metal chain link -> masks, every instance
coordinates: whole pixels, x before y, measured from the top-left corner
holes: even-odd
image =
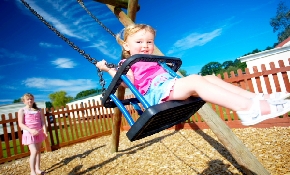
[[[108,28],[97,18],[87,9],[82,0],[77,0],[77,1],[81,6],[94,20],[101,26],[109,33],[114,37],[116,38],[116,35]]]
[[[95,65],[98,61],[90,56],[90,55],[85,53],[85,51],[81,49],[72,42],[62,34],[55,28],[50,24],[39,14],[31,7],[30,6],[26,1],[22,0],[21,1],[36,17],[41,21],[51,30],[59,37],[62,39],[70,46],[75,50],[79,52],[79,54],[80,54],[91,63]],[[103,74],[101,70],[97,68],[98,75],[100,79],[99,80],[100,84],[102,87],[102,95],[104,95],[106,89],[105,88],[105,81],[103,78]],[[111,63],[106,63],[107,67],[111,68],[115,68],[118,67],[118,66]],[[100,25],[108,31],[109,29],[105,27],[101,22],[101,24],[98,22]],[[115,37],[115,34],[112,35]]]

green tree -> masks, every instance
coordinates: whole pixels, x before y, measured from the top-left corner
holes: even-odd
[[[232,75],[230,74],[232,71],[236,74],[237,74],[237,70],[240,69],[240,68],[232,66],[231,66],[227,68],[225,72],[229,73],[228,74],[228,75]]]
[[[278,32],[278,41],[281,42],[288,38],[290,35],[290,11],[288,7],[287,7],[285,2],[283,1],[281,1],[278,5],[275,17],[270,19],[270,24],[273,28],[273,32]]]
[[[260,52],[262,51],[258,49],[254,49],[250,54],[255,54]]]
[[[48,102],[45,102],[46,106],[46,108],[51,109],[53,106],[51,102],[50,101],[46,101]]]
[[[236,75],[237,74],[237,70],[241,68],[239,68],[234,66],[230,66],[226,69],[223,69],[215,75],[220,74],[223,79],[224,77],[224,73],[227,73],[230,78],[231,74],[229,74],[233,71]]]
[[[243,55],[244,56],[250,55],[251,54],[255,54],[260,52],[262,51],[258,49],[254,49],[253,51]]]
[[[269,46],[268,47],[267,46],[265,50],[270,50],[274,48]]]
[[[203,75],[212,75],[213,73],[216,74],[220,72],[222,68],[222,65],[218,62],[211,62],[202,67],[201,72],[200,71],[201,75],[205,76]]]
[[[75,99],[77,99],[88,96],[89,95],[96,93],[101,92],[101,89],[89,89],[91,90],[87,90],[79,92],[76,96]]]
[[[239,59],[235,59],[234,64],[233,66],[237,68],[238,69],[242,69],[240,70],[245,71],[245,68],[247,68],[247,66],[246,62],[244,62],[242,63]]]
[[[187,71],[183,69],[179,69],[178,71],[185,77],[188,76]]]
[[[21,98],[17,99],[14,99],[13,103],[17,103],[21,102]]]
[[[225,69],[229,68],[229,67],[234,65],[233,61],[226,61],[222,63],[222,68]]]
[[[53,107],[57,108],[55,107],[58,107],[59,108],[66,105],[69,102],[73,100],[73,97],[67,96],[67,93],[64,91],[57,91],[59,92],[55,92],[51,94],[49,94],[49,97],[52,103]]]

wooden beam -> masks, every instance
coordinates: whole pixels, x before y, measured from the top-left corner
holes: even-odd
[[[94,0],[100,3],[107,4],[109,4],[120,8],[124,8],[127,9],[128,7],[128,0]]]
[[[117,8],[114,6],[107,4],[106,4],[108,8],[112,11],[119,20],[125,27],[130,25],[133,24],[135,23],[120,9],[122,8]]]
[[[135,22],[137,9],[138,5],[138,0],[129,0],[128,3],[127,16],[134,22]]]
[[[211,129],[222,143],[232,155],[239,164],[245,171],[248,174],[269,175],[269,173],[257,159],[248,149],[242,142],[232,131],[221,119],[213,110],[208,104],[205,104],[198,112],[206,123]]]
[[[118,8],[122,8],[126,9],[130,8],[128,7],[130,2],[129,1],[131,0],[93,0],[100,3],[111,5],[114,6]],[[137,2],[136,7],[136,11],[139,11],[140,9],[140,4],[139,6]]]

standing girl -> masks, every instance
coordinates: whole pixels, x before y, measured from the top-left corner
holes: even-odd
[[[47,134],[46,123],[44,119],[44,115],[41,109],[37,107],[36,103],[34,101],[34,97],[31,93],[26,93],[22,98],[21,97],[22,101],[26,106],[23,108],[19,109],[18,114],[18,123],[20,127],[23,131],[22,138],[22,144],[24,145],[28,145],[30,151],[30,155],[29,164],[30,162],[31,175],[42,174],[44,174],[44,172],[40,170],[40,157],[41,153],[40,151],[42,143],[47,136]]]
[[[282,92],[271,94],[256,94],[245,90],[224,81],[215,76],[210,75],[208,76],[192,75],[180,78],[173,77],[155,62],[138,62],[130,67],[132,68],[128,71],[127,76],[130,80],[149,103],[151,105],[157,104],[169,100],[184,100],[191,96],[201,97],[205,101],[219,105],[236,111],[243,125],[253,125],[270,118],[277,117],[290,111],[290,100],[283,100],[290,96],[290,93]],[[154,49],[155,31],[151,26],[142,24],[129,25],[124,29],[123,38],[123,42],[118,34],[117,40],[122,47],[123,51],[122,52],[124,59],[136,54],[153,54]],[[116,70],[106,66],[106,61],[104,60],[97,63],[96,65],[100,70],[108,72],[112,76],[116,75]]]

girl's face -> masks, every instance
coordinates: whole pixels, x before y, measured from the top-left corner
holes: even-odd
[[[133,34],[128,36],[123,46],[125,50],[130,52],[131,56],[137,54],[153,54],[154,48],[154,36],[151,32],[147,31],[144,29],[141,30]]]
[[[23,103],[28,106],[31,107],[32,107],[34,102],[34,98],[32,97],[27,96],[24,98],[24,102]]]

